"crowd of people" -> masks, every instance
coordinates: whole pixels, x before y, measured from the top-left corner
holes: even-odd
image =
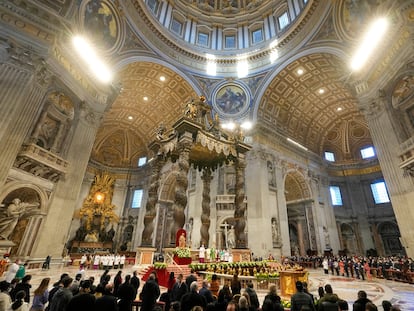
[[[142,311],[154,311],[163,306],[165,311],[282,311],[286,307],[285,303],[277,293],[277,285],[271,285],[262,303],[260,303],[252,282],[248,281],[243,288],[238,276],[234,275],[231,281],[221,284],[216,274],[212,275],[211,280],[204,279],[200,282],[194,270],[188,275],[170,273],[166,291],[162,293],[160,288],[155,270],[150,274],[139,294],[141,280],[136,271],[126,275],[120,270],[112,277],[110,268],[115,267],[115,258],[112,266],[104,265],[105,269],[97,282],[94,277],[87,277],[87,267],[94,266],[93,260],[85,255],[85,261],[82,257],[80,269],[73,277],[65,273],[52,284],[49,277],[43,278],[37,288],[32,292],[30,283],[32,278],[30,274],[25,274],[25,266],[18,261],[10,264],[5,276],[5,280],[0,283],[0,311],[44,311],[81,311],[85,310],[120,311],[131,311],[134,303],[139,303]],[[332,286],[328,284],[318,289],[318,293],[314,295],[309,292],[306,282],[296,282],[296,288],[297,292],[291,296],[290,305],[291,311],[315,311],[348,310],[348,303],[334,293]],[[356,275],[367,274],[364,265],[373,266],[380,261],[376,258],[358,258],[333,257],[322,259],[320,264],[326,273],[348,276]],[[353,311],[377,311],[377,306],[368,299],[366,292],[361,290],[356,294],[355,301],[352,307]],[[393,305],[388,301],[383,301],[382,306],[384,311],[399,311],[398,307]],[[345,266],[339,263],[351,260],[352,264],[348,266],[348,275]],[[121,268],[121,260],[117,267]],[[392,261],[395,268],[396,261]]]

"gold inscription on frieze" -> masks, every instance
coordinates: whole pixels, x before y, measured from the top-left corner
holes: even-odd
[[[45,31],[40,29],[32,24],[16,18],[6,13],[0,13],[0,20],[12,26],[24,31],[32,36],[36,37],[46,42],[52,43],[54,39],[54,35]]]

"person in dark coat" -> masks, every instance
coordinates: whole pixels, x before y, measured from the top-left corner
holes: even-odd
[[[185,282],[183,280],[183,275],[181,274],[179,274],[177,278],[177,282],[175,283],[171,292],[171,302],[176,301],[180,301],[183,295],[187,293],[187,286]]]
[[[198,306],[202,307],[204,311],[206,309],[207,303],[205,297],[199,294],[198,291],[198,286],[196,281],[195,281],[191,283],[190,287],[190,291],[184,295],[181,299],[180,304],[181,302],[181,311],[191,311],[193,307]]]
[[[367,303],[368,303],[372,301],[367,298],[367,294],[365,291],[361,290],[358,293],[358,299],[354,302],[353,307],[353,311],[365,311],[365,307]]]
[[[138,290],[140,286],[140,280],[138,276],[137,277],[137,272],[135,271],[133,271],[133,276],[131,278],[130,283],[133,287],[135,291],[135,296],[134,301],[136,298],[136,296],[138,292]]]
[[[252,281],[249,281],[245,290],[245,292],[249,295],[250,299],[250,303],[251,307],[255,310],[259,309],[260,306],[257,294],[255,290],[254,291],[254,286]]]
[[[323,297],[319,300],[318,305],[318,310],[321,311],[326,311],[337,310],[338,308],[338,304],[339,298],[335,293],[334,295],[332,287],[330,284],[326,284],[325,287],[325,293]]]
[[[238,294],[241,294],[241,283],[239,279],[237,274],[234,274],[233,278],[231,282],[231,287],[232,295],[234,296]]]
[[[94,311],[116,311],[120,310],[118,308],[117,299],[116,297],[112,295],[111,290],[112,292],[112,287],[111,285],[107,285],[103,290],[102,294],[103,294],[100,298],[96,299],[95,304]]]
[[[13,290],[10,293],[12,300],[15,300],[15,296],[17,292],[22,291],[26,292],[25,293],[24,301],[28,303],[30,302],[30,291],[31,287],[32,287],[30,283],[32,276],[30,275],[25,275],[20,283],[17,283]]]
[[[207,303],[211,303],[214,302],[215,299],[214,298],[211,291],[209,290],[208,286],[208,282],[207,280],[203,280],[202,284],[202,288],[200,289],[199,294],[205,297]]]
[[[55,293],[51,302],[50,309],[50,311],[66,311],[66,308],[69,302],[72,298],[73,296],[72,292],[69,288],[73,281],[73,279],[69,277],[62,279],[62,283],[63,287],[62,287]]]
[[[95,296],[90,293],[91,284],[90,280],[86,280],[81,282],[79,289],[79,293],[72,298],[69,302],[67,306],[66,311],[92,311],[95,305]]]
[[[191,290],[190,289],[191,284],[195,281],[197,281],[197,278],[195,274],[194,270],[191,270],[191,271],[190,275],[188,275],[185,281],[185,282],[187,286],[187,291]]]
[[[143,287],[141,294],[142,305],[140,310],[143,311],[152,311],[156,303],[156,301],[160,295],[160,289],[158,284],[156,281],[156,275],[152,273],[151,273],[147,281]]]
[[[271,285],[269,289],[269,293],[265,296],[262,307],[262,311],[284,311],[284,309],[281,303],[281,298],[277,294],[277,289],[276,285]]]
[[[114,278],[113,285],[114,283],[113,292],[116,297],[117,295],[118,297],[118,291],[119,287],[122,283],[122,271],[118,271],[118,272]]]
[[[130,283],[131,276],[130,275],[126,275],[125,280],[125,282],[120,285],[118,291],[118,296],[119,300],[118,304],[119,308],[120,311],[130,311],[132,307],[132,304],[135,299],[136,295],[135,289]]]
[[[297,291],[291,298],[291,311],[300,311],[302,307],[309,308],[309,310],[314,311],[315,311],[315,308],[314,303],[309,295],[304,292],[304,290],[303,285],[301,281],[297,281],[296,283],[296,287]]]

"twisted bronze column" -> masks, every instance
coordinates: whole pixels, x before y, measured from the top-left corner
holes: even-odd
[[[211,168],[204,168],[202,177],[203,183],[202,203],[201,226],[200,230],[201,238],[200,244],[204,244],[207,248],[209,244],[209,238],[210,216],[210,200],[211,202],[210,193],[210,185],[212,178]]]
[[[164,163],[162,156],[159,156],[151,162],[152,172],[150,180],[150,184],[148,192],[148,197],[146,205],[146,210],[144,218],[144,228],[142,233],[142,237],[141,246],[152,246],[152,237],[154,229],[154,219],[156,215],[156,205],[158,201],[158,193],[161,169]]]
[[[176,176],[175,195],[173,206],[173,215],[174,223],[171,234],[174,236],[178,229],[183,228],[185,221],[185,216],[184,211],[187,204],[187,197],[188,179],[188,175],[190,164],[189,164],[191,144],[192,143],[191,132],[190,136],[184,135],[180,139],[178,146],[179,157],[178,158],[178,167],[176,172]]]
[[[235,199],[235,209],[234,214],[235,226],[236,248],[247,248],[245,229],[246,224],[245,217],[246,207],[244,201],[245,193],[244,188],[245,182],[244,175],[245,165],[246,167],[245,161],[242,155],[239,155],[239,158],[235,161],[236,171]]]

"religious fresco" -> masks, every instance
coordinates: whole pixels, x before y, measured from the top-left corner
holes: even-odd
[[[108,2],[99,0],[92,0],[88,2],[84,7],[83,24],[84,28],[90,36],[94,42],[103,48],[108,49],[114,46],[117,40],[119,26],[117,22],[116,16],[112,6],[110,6]]]
[[[218,113],[222,115],[236,117],[234,116],[239,116],[248,110],[250,103],[250,98],[249,94],[246,89],[242,86],[238,84],[234,83],[228,83],[218,88],[213,97],[213,105]]]

